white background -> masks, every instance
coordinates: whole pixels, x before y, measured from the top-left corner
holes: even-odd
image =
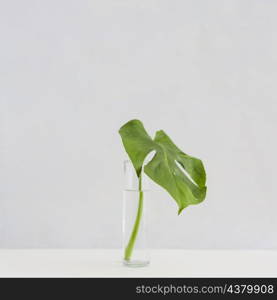
[[[163,191],[156,187],[149,202],[149,226],[150,248],[276,248],[277,210],[275,183],[277,163],[276,153],[277,71],[277,1],[241,0],[234,1],[210,0],[189,0],[86,1],[52,0],[46,1],[24,0],[1,1],[0,6],[0,129],[0,248],[60,248],[112,248],[121,246],[122,194],[123,180],[122,162],[125,156],[117,130],[125,122],[133,118],[140,118],[152,134],[158,129],[164,129],[184,152],[201,158],[205,164],[208,177],[208,193],[205,202],[187,209],[178,217],[176,203]]]

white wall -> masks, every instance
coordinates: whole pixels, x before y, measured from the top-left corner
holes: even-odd
[[[206,166],[208,177],[208,196],[203,204],[188,208],[178,218],[176,205],[165,192],[156,187],[149,205],[150,247],[171,248],[277,248],[277,201],[275,188],[277,161],[276,153],[277,69],[276,1],[242,0],[231,1],[213,0],[157,0],[85,1],[53,0],[45,1],[25,0],[0,1],[0,114],[1,120],[0,193],[0,248],[41,247],[121,247],[122,163],[125,156],[117,130],[125,122],[132,118],[140,118],[151,133],[162,127],[185,152],[202,158]]]

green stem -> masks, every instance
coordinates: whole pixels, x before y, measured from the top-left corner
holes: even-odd
[[[129,261],[131,257],[132,253],[136,240],[139,229],[141,218],[143,210],[143,200],[142,181],[142,177],[140,174],[139,181],[139,200],[136,218],[135,221],[131,235],[128,243],[125,249],[125,254],[124,259],[127,261]]]

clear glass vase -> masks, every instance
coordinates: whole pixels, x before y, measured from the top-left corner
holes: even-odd
[[[149,252],[147,248],[147,243],[146,206],[150,192],[149,187],[149,179],[142,173],[140,180],[137,176],[134,167],[130,161],[125,161],[124,164],[125,182],[123,210],[123,264],[130,267],[141,267],[149,265]]]

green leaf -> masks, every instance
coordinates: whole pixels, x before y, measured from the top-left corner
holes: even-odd
[[[152,180],[165,189],[174,199],[177,203],[179,208],[178,213],[180,214],[183,209],[190,205],[197,204],[203,201],[206,195],[206,176],[203,164],[200,159],[187,155],[178,148],[167,135],[163,130],[157,131],[154,139],[151,138],[146,131],[141,121],[137,120],[131,120],[121,127],[119,131],[126,151],[136,171],[138,177],[140,176],[145,158],[150,152],[154,150],[155,154],[151,161],[144,166],[144,171]]]

